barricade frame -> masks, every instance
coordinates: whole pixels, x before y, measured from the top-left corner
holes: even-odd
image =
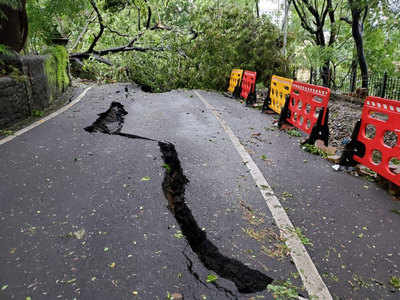
[[[268,89],[268,93],[263,105],[262,112],[273,112],[281,115],[282,110],[285,105],[286,101],[286,96],[290,94],[292,87],[293,79],[291,79],[275,75],[273,75],[271,79],[271,83]]]
[[[389,165],[391,160],[395,158],[400,160],[400,104],[398,101],[371,96],[365,99],[361,118],[357,123],[353,132],[351,142],[346,146],[339,163],[340,165],[348,167],[354,167],[359,163],[369,168],[378,174],[396,185],[400,186],[400,174],[396,174],[391,171]],[[396,141],[395,146],[391,147],[385,143],[385,136],[386,132],[392,132],[396,134]],[[366,132],[369,125],[375,126],[375,133],[373,137],[367,136]],[[374,151],[379,151],[381,154],[380,162],[373,162]],[[387,121],[374,116],[381,116],[379,117],[387,116]]]
[[[323,140],[325,145],[328,146],[329,138],[329,129],[328,125],[329,117],[329,110],[328,106],[330,95],[330,90],[329,88],[293,81],[291,92],[286,98],[285,105],[282,110],[278,124],[279,128],[280,128],[286,123],[294,126],[305,133],[309,134],[309,138],[303,143],[314,144],[316,140]]]
[[[242,80],[243,78],[244,71],[243,69],[235,68],[236,69],[232,69],[229,81],[228,89],[227,89],[231,96],[235,98],[240,98]]]
[[[246,70],[245,70],[243,74],[242,81],[241,92],[240,96],[245,100],[246,100],[246,106],[252,105],[257,102],[256,101],[256,86],[257,72]],[[250,81],[249,83],[247,82]]]

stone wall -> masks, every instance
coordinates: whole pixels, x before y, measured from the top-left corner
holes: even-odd
[[[0,129],[7,127],[18,121],[31,116],[34,111],[41,111],[45,109],[55,102],[60,95],[65,91],[70,84],[68,72],[68,55],[65,49],[59,45],[48,50],[45,55],[39,56],[0,56],[1,68],[7,72],[7,76],[0,77]]]

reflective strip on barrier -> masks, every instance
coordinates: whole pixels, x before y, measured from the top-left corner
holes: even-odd
[[[287,121],[307,134],[311,134],[312,130],[318,119],[320,111],[324,110],[321,126],[325,124],[325,120],[330,94],[330,89],[324,87],[293,81],[291,90],[289,106],[290,116]]]
[[[254,93],[255,91],[256,77],[257,73],[252,71],[246,71],[248,70],[244,71],[242,83],[242,90],[240,95],[245,99],[247,99],[250,93]]]
[[[361,124],[357,140],[365,145],[365,154],[361,157],[356,154],[353,156],[354,160],[373,170],[383,177],[400,186],[400,174],[397,174],[392,170],[397,169],[397,165],[400,161],[400,102],[371,96],[365,100],[361,120]],[[392,162],[391,168],[389,167]]]
[[[286,99],[286,95],[290,94],[293,81],[294,80],[290,79],[273,75],[271,80],[270,97],[271,102],[269,106],[272,110],[279,114],[281,113],[281,111],[285,104]]]
[[[243,70],[239,69],[233,69],[231,73],[231,74],[228,91],[233,94],[237,86],[240,86],[243,74]]]

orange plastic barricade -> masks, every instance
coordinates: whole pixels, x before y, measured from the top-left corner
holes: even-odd
[[[250,105],[255,103],[256,101],[256,79],[257,73],[252,71],[246,71],[248,70],[244,71],[242,83],[241,97],[246,100],[246,105]]]
[[[328,119],[329,112],[328,108],[328,104],[330,96],[330,89],[328,88],[295,81],[292,83],[292,87],[289,98],[287,97],[285,105],[281,112],[281,117],[279,123],[280,127],[284,121],[296,127],[302,131],[310,135],[306,143],[314,144],[317,139],[322,139],[327,147],[329,136]]]
[[[235,97],[239,97],[240,93],[240,89],[242,81],[243,71],[244,70],[238,69],[233,69],[231,73],[229,84],[228,91],[229,94]]]
[[[365,101],[360,122],[358,121],[352,135],[352,141],[346,147],[339,164],[347,166],[355,166],[357,162],[369,168],[388,180],[400,186],[400,171],[398,173],[400,160],[400,102],[376,97],[369,96]]]
[[[273,75],[271,81],[270,89],[269,90],[268,95],[265,100],[263,107],[262,112],[269,110],[274,112],[280,114],[285,104],[286,97],[291,91],[293,80],[283,77]]]

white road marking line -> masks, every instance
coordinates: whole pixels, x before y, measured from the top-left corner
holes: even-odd
[[[22,129],[14,133],[14,134],[4,138],[0,140],[0,145],[2,145],[27,132],[51,119],[64,112],[80,101],[93,86],[86,88],[77,98],[69,103],[58,110],[41,119]]]
[[[231,140],[233,144],[248,168],[263,197],[264,198],[271,213],[284,238],[286,239],[286,244],[290,250],[291,256],[302,279],[305,288],[311,297],[321,300],[331,300],[332,297],[327,287],[323,281],[308,253],[295,231],[295,229],[279,200],[275,195],[271,187],[268,183],[260,170],[249,154],[223,118],[219,116],[216,109],[210,105],[197,91],[193,91],[208,109],[212,112]]]

